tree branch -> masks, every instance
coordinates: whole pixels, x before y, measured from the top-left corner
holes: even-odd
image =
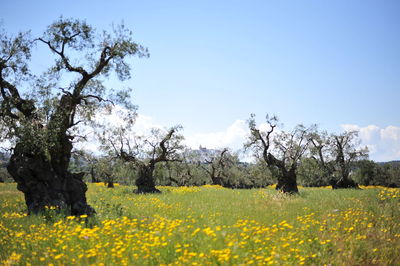
[[[67,43],[67,40],[63,39],[62,49],[63,50],[59,51],[49,42],[51,41],[47,41],[41,38],[36,39],[34,40],[38,40],[46,44],[50,49],[52,51],[58,55],[59,55],[63,62],[65,66],[70,72],[74,72],[79,73],[83,76],[88,76],[88,73],[81,67],[75,67],[70,64],[68,58],[65,56],[64,51],[65,44]],[[79,33],[72,36],[68,41],[72,40],[72,38],[77,36],[81,33]]]
[[[173,127],[168,133],[162,140],[159,145],[161,149],[161,154],[157,156],[158,157],[152,160],[153,161],[152,164],[155,164],[162,161],[166,161],[171,160],[166,157],[173,152],[167,149],[166,144],[172,137],[175,132],[175,130]]]
[[[13,85],[7,81],[2,78],[1,73],[0,76],[0,84],[1,94],[5,102],[7,102],[7,106],[6,107],[8,108],[7,113],[10,117],[15,119],[19,117],[12,113],[12,108],[13,106],[19,111],[27,118],[32,117],[36,108],[32,100],[26,100],[21,97],[17,88]],[[6,92],[6,87],[11,96],[8,96]]]

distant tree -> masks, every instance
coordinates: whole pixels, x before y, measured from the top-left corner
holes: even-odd
[[[353,177],[359,184],[368,186],[369,185],[381,186],[392,187],[400,187],[400,163],[391,162],[381,163],[376,163],[372,161],[368,160],[360,160],[355,163],[354,168],[355,168],[354,172]]]
[[[6,168],[9,157],[7,151],[3,152],[5,153],[1,152],[0,153],[0,183],[3,183],[7,181],[12,180],[12,178],[10,174],[8,172]]]
[[[326,133],[320,134],[314,133],[310,140],[313,144],[313,157],[324,171],[325,175],[331,175],[331,184],[333,189],[342,188],[358,188],[358,185],[350,178],[350,174],[354,166],[354,162],[358,160],[367,158],[368,154],[368,148],[359,148],[358,131],[348,131],[341,134],[332,134],[328,136]]]
[[[86,158],[82,156],[82,151],[80,150],[75,149],[71,151],[71,156],[68,170],[72,173],[76,173],[85,172],[86,174],[88,165],[87,166]]]
[[[111,158],[107,156],[100,158],[96,161],[96,166],[97,174],[100,180],[109,188],[114,188],[115,176],[115,169],[116,161]]]
[[[0,169],[0,183],[3,183],[8,180],[11,180],[11,177],[7,171],[6,168],[2,167]]]
[[[400,162],[398,161],[396,162],[389,162],[382,165],[380,165],[379,169],[383,169],[381,170],[388,173],[388,178],[386,179],[387,181],[385,185],[389,187],[400,187]]]
[[[374,162],[369,160],[360,160],[355,163],[354,167],[355,169],[354,173],[353,178],[358,184],[367,186],[370,185],[386,185],[386,180],[380,180],[381,175],[379,173],[379,169],[378,171],[379,166]]]
[[[137,178],[137,175],[135,167],[131,164],[117,158],[113,160],[115,161],[114,169],[114,180],[120,184],[129,185],[134,185]]]
[[[165,133],[158,129],[153,129],[150,136],[136,136],[130,135],[132,131],[122,127],[108,133],[104,132],[101,138],[103,144],[103,148],[109,152],[114,154],[120,159],[135,166],[138,172],[138,178],[136,179],[137,193],[160,193],[160,191],[155,187],[154,172],[156,165],[163,162],[167,162],[180,161],[179,152],[183,147],[181,144],[183,137],[179,134],[177,134],[181,127],[177,126],[170,129]]]
[[[207,184],[220,184],[212,181],[218,180],[222,183],[219,185],[229,188],[254,188],[263,187],[272,184],[272,178],[269,169],[266,167],[265,162],[249,163],[240,162],[237,152],[233,152],[229,151],[208,149],[200,150],[193,150],[186,148],[180,155],[182,161],[159,164],[156,168],[154,176],[156,177],[157,183],[161,185],[184,186],[195,186]],[[223,157],[221,163],[221,152]]]
[[[213,181],[217,180],[221,181],[221,186],[234,189],[247,188],[247,189],[265,187],[273,183],[272,176],[264,161],[259,160],[255,163],[246,163],[240,161],[238,152],[220,150],[208,149],[193,150],[189,148],[185,148],[180,154],[180,161],[161,163],[156,166],[154,173],[155,180],[158,185],[175,186],[196,186],[208,184],[219,184]],[[221,152],[223,157],[221,163]]]
[[[325,169],[321,168],[317,161],[312,158],[306,157],[306,156],[301,159],[298,170],[298,183],[303,186],[308,187],[312,187],[329,186],[330,184],[330,180],[331,176],[326,174],[326,173]]]
[[[181,180],[176,184],[187,186],[195,186],[209,184],[211,180],[208,174],[202,165],[206,163],[205,160],[204,154],[199,153],[199,150],[193,150],[189,148],[185,148],[181,155],[182,158],[182,162],[174,162],[170,164],[176,166],[174,170],[175,174],[176,181]]]
[[[182,157],[180,162],[177,161],[164,163],[157,166],[154,175],[156,179],[156,183],[159,185],[174,186],[197,186],[207,184],[209,181],[208,177],[204,170],[197,164],[189,162],[186,162],[184,157]]]
[[[313,165],[315,169],[313,170],[311,169],[309,170],[314,172],[308,174],[314,174],[314,179],[322,181],[325,180],[330,184],[333,182],[336,169],[336,164],[334,155],[333,138],[325,131],[318,132],[317,130],[310,135],[310,140],[311,144],[309,148],[310,152],[310,157],[314,163],[309,162],[309,166]]]
[[[358,186],[350,177],[351,172],[353,163],[354,162],[360,159],[364,159],[368,157],[368,148],[358,148],[360,143],[358,137],[358,131],[349,131],[341,134],[332,135],[333,140],[332,143],[332,151],[335,158],[337,177],[338,175],[338,180],[335,180],[332,184],[332,188],[357,188]]]
[[[78,152],[84,161],[85,160],[87,164],[87,169],[86,171],[87,173],[90,177],[90,181],[91,183],[95,183],[99,182],[96,171],[96,167],[99,161],[99,158],[91,153],[82,150]]]
[[[220,150],[216,150],[208,153],[206,158],[204,158],[204,162],[200,164],[211,180],[213,185],[217,185],[224,186],[228,177],[228,170],[233,164],[232,156],[227,148]]]
[[[266,187],[266,186],[274,184],[274,178],[269,168],[266,164],[263,158],[257,158],[255,162],[256,163],[243,164],[239,167],[242,169],[243,175],[243,183],[242,187],[247,188],[251,185],[251,187]]]
[[[388,172],[389,170],[389,179],[388,186],[391,187],[400,187],[400,162],[398,161],[396,162],[394,162],[388,163],[389,167]]]
[[[248,121],[249,127],[251,132],[248,143],[245,144],[245,147],[254,149],[255,153],[261,153],[264,160],[273,175],[277,177],[278,181],[276,189],[286,193],[294,193],[298,192],[297,181],[297,171],[300,160],[307,149],[309,142],[309,135],[313,127],[307,128],[302,125],[298,125],[290,132],[281,131],[275,138],[272,138],[272,134],[277,126],[278,120],[276,116],[269,117],[267,114],[266,121],[269,127],[269,129],[265,131],[256,128],[255,115],[252,115]]]
[[[247,189],[264,187],[268,185],[272,184],[271,179],[270,172],[266,166],[265,168],[265,161],[261,164],[256,163],[256,164],[250,163],[252,164],[241,162],[239,159],[238,154],[231,152],[228,167],[225,167],[224,173],[223,184],[224,187],[235,189]]]
[[[13,145],[13,153],[7,168],[9,172],[18,184],[18,189],[24,193],[29,213],[39,213],[48,205],[56,206],[73,215],[91,214],[95,211],[87,204],[85,193],[87,189],[86,184],[82,181],[83,173],[72,173],[68,170],[74,142],[80,139],[77,130],[79,123],[89,123],[97,109],[110,103],[110,99],[117,104],[125,104],[126,108],[130,107],[128,99],[129,90],[108,90],[103,85],[104,79],[114,72],[121,81],[130,78],[130,67],[125,59],[133,55],[148,56],[148,51],[132,40],[132,33],[122,25],[115,27],[111,33],[104,32],[97,34],[93,28],[84,21],[61,18],[48,27],[42,36],[34,40],[30,38],[29,33],[20,33],[13,37],[8,36],[4,31],[0,31],[0,116],[1,138],[10,140]],[[55,58],[55,64],[39,77],[34,76],[29,70],[29,63],[31,56],[31,48],[34,43],[42,44],[51,52],[51,56]]]
[[[166,168],[167,177],[170,185],[185,186],[195,185],[196,183],[195,176],[198,171],[198,166],[200,165],[198,156],[192,152],[193,151],[187,148],[182,151],[180,156],[182,160],[173,162],[166,162],[160,166]]]

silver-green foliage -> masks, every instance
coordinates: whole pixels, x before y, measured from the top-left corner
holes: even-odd
[[[118,104],[134,111],[134,107],[130,100],[130,88],[117,89],[106,87],[105,82],[113,72],[120,81],[129,80],[131,69],[127,57],[134,56],[145,57],[149,56],[147,49],[136,43],[133,39],[133,33],[122,25],[113,26],[111,30],[99,32],[84,21],[72,19],[61,18],[50,25],[39,38],[32,38],[29,32],[19,33],[15,36],[8,34],[3,30],[0,31],[0,85],[1,89],[0,104],[0,116],[1,136],[2,140],[8,139],[13,143],[17,142],[23,143],[30,152],[36,149],[42,150],[47,146],[57,146],[57,133],[65,131],[71,139],[78,136],[78,124],[95,122],[94,115],[99,108],[104,108],[112,104]],[[31,55],[34,46],[44,46],[49,52],[49,57],[54,59],[54,63],[47,68],[43,73],[37,73],[30,69]],[[62,97],[72,99],[68,102],[62,101]]]

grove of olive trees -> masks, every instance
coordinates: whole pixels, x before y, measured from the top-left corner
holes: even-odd
[[[133,40],[132,32],[121,25],[115,27],[109,32],[104,31],[100,33],[84,21],[60,18],[49,26],[41,36],[31,37],[29,32],[22,32],[15,36],[8,35],[4,30],[0,31],[0,140],[9,146],[10,155],[0,177],[0,182],[8,181],[10,175],[24,194],[28,213],[40,213],[48,206],[54,206],[65,213],[75,215],[92,214],[96,211],[87,203],[85,194],[87,187],[84,181],[85,176],[92,182],[104,182],[113,187],[114,182],[135,183],[138,193],[158,193],[157,185],[187,186],[209,184],[233,188],[248,188],[261,187],[276,183],[276,189],[285,193],[298,193],[298,183],[309,186],[325,186],[329,184],[334,188],[358,188],[357,183],[394,186],[399,186],[399,167],[395,165],[382,166],[366,160],[368,156],[368,150],[360,147],[357,132],[348,132],[333,134],[318,130],[315,125],[307,127],[300,124],[288,132],[280,128],[276,116],[266,116],[267,129],[263,130],[258,126],[253,114],[248,121],[249,139],[244,145],[247,150],[252,150],[255,160],[248,162],[241,162],[237,153],[226,148],[219,150],[208,150],[206,156],[202,156],[184,145],[179,125],[168,130],[154,129],[147,135],[136,134],[134,128],[137,108],[132,104],[130,89],[110,89],[104,83],[112,73],[121,81],[129,79],[131,67],[126,59],[133,56],[149,57],[148,51]],[[81,135],[82,125],[96,128],[96,135],[101,143],[102,153],[92,154],[74,147],[75,143],[87,140]],[[41,46],[47,49],[50,58],[55,60],[44,73],[33,73],[30,69],[31,54],[34,46]],[[117,108],[124,109],[123,126],[100,125],[95,118],[97,112]]]

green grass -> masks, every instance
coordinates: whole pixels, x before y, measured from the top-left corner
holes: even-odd
[[[0,264],[62,265],[66,264],[145,265],[174,264],[225,264],[322,265],[397,265],[400,257],[400,189],[368,188],[361,190],[333,190],[325,188],[301,188],[299,195],[287,196],[276,192],[273,188],[249,190],[234,190],[217,187],[181,188],[161,187],[163,194],[151,195],[134,195],[132,187],[117,186],[114,190],[90,183],[87,195],[89,203],[96,209],[97,215],[93,218],[62,217],[50,211],[44,216],[26,216],[22,193],[17,191],[15,184],[0,184]]]

